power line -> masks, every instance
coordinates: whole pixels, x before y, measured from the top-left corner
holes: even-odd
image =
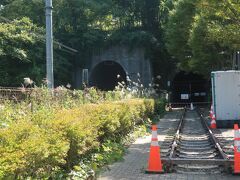
[[[72,53],[76,53],[79,51],[75,49],[61,43],[55,40],[53,40],[53,43],[59,47],[61,47],[58,49],[62,50],[60,49],[63,48],[67,49],[69,51],[64,51],[67,52]],[[13,22],[9,19],[0,15],[0,19],[1,19],[6,22],[10,23]],[[34,33],[37,34],[41,39],[41,41],[42,39],[44,43],[46,40],[44,35],[38,33]]]

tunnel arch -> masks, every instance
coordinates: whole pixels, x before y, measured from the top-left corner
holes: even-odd
[[[118,63],[114,61],[105,61],[98,63],[92,70],[90,76],[90,86],[93,86],[98,88],[98,89],[107,91],[108,90],[114,90],[118,83],[123,81],[126,83],[127,83],[126,76],[127,78],[127,74],[123,67]]]
[[[210,90],[210,86],[208,80],[203,77],[202,75],[191,72],[179,71],[181,72],[176,73],[173,79],[171,87],[171,93],[172,91],[171,98],[171,102],[176,103],[185,103],[196,102],[200,103],[207,102]]]

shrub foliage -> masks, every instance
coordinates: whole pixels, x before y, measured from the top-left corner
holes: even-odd
[[[109,142],[120,142],[122,138],[126,136],[133,129],[136,124],[140,124],[154,113],[154,100],[148,99],[130,99],[128,100],[103,102],[96,104],[83,104],[69,108],[59,107],[52,107],[47,105],[32,109],[27,106],[22,107],[18,105],[11,105],[10,101],[1,106],[0,113],[1,117],[0,124],[0,179],[9,178],[25,178],[29,177],[36,178],[55,178],[63,172],[69,172],[81,162],[81,159],[100,149],[106,150],[105,145],[110,143],[112,150],[116,146]]]

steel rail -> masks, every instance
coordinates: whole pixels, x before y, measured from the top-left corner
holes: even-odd
[[[22,89],[24,90],[18,89],[0,89],[0,92],[30,92],[30,90],[28,89]]]
[[[198,108],[197,111],[203,123],[208,131],[209,135],[210,133],[210,138],[212,142],[215,146],[219,152],[221,156],[224,160],[229,160],[229,158],[223,151],[220,145],[218,140],[217,139],[214,135],[212,131],[209,127],[206,121],[206,120],[203,115]]]
[[[210,139],[217,149],[221,157],[218,159],[196,159],[192,158],[188,159],[176,158],[174,156],[175,151],[178,145],[177,143],[179,139],[181,129],[182,129],[184,117],[186,112],[186,109],[184,109],[184,111],[181,117],[180,121],[178,125],[177,131],[175,135],[174,140],[172,144],[171,151],[169,157],[163,158],[162,157],[162,162],[165,164],[166,168],[167,169],[171,171],[173,166],[174,165],[189,164],[187,165],[196,164],[207,165],[205,164],[212,165],[222,165],[224,166],[226,171],[229,171],[230,167],[234,164],[234,161],[230,159],[229,158],[223,151],[217,139],[214,135],[210,128],[209,128],[207,123],[205,119],[201,113],[199,109],[197,109],[197,113],[198,113],[200,117],[202,122],[208,131],[209,135],[210,135]]]
[[[177,142],[179,139],[179,135],[182,127],[184,116],[185,118],[186,108],[184,108],[184,110],[181,116],[180,121],[178,125],[177,131],[174,138],[170,153],[169,158],[171,160],[173,158],[174,152],[177,146]]]

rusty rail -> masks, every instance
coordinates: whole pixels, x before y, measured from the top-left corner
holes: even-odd
[[[175,135],[173,143],[171,149],[169,157],[169,159],[172,159],[176,148],[177,146],[177,142],[179,139],[179,135],[182,127],[184,116],[185,118],[186,108],[184,108],[184,112],[183,112],[181,117],[180,120],[179,124],[178,125],[177,131]]]
[[[212,131],[209,127],[206,121],[206,120],[203,115],[198,108],[197,111],[203,123],[208,131],[208,132],[210,135],[210,137],[211,141],[212,141],[219,152],[221,156],[224,160],[229,160],[229,158],[223,151],[220,145],[218,140],[217,139],[214,135]]]
[[[26,88],[18,87],[20,88],[12,87],[0,87],[0,99],[6,99],[21,100],[23,99],[32,92],[32,88]]]

